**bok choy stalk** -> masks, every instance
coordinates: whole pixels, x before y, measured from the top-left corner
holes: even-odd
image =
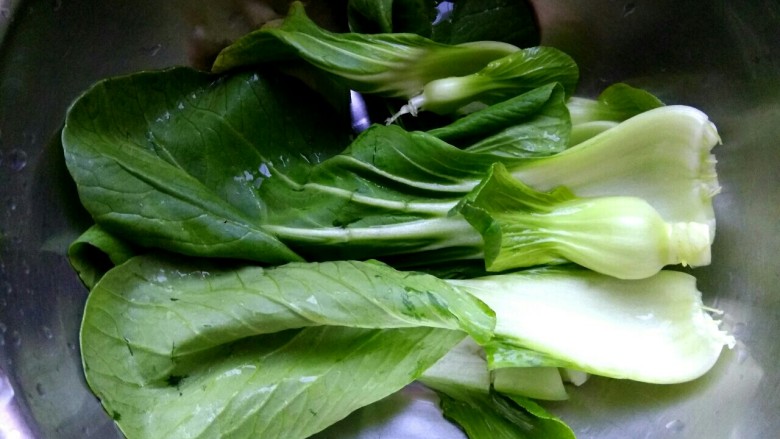
[[[561,373],[557,367],[551,366],[538,367],[526,366],[495,368],[491,371],[484,348],[470,337],[466,337],[443,357],[423,373],[419,380],[427,386],[440,391],[447,391],[451,394],[464,391],[476,393],[488,394],[492,388],[501,393],[532,398],[540,400],[563,400],[568,399]]]
[[[674,271],[662,271],[651,277],[640,280],[622,280],[579,269],[546,268],[542,269],[463,280],[449,280],[448,283],[477,296],[496,312],[496,345],[486,347],[489,351],[504,350],[502,367],[512,366],[507,353],[519,348],[530,349],[547,357],[547,365],[566,367],[599,375],[655,383],[678,383],[694,379],[702,375],[712,367],[724,346],[734,347],[735,339],[718,328],[719,324],[704,309],[694,276]],[[520,354],[517,366],[527,366],[526,356]]]
[[[420,93],[413,96],[401,110],[388,119],[386,123],[391,123],[404,114],[416,115],[420,110],[431,111],[438,114],[449,114],[461,111],[468,112],[480,107],[500,102],[543,85],[556,82],[562,84],[567,96],[571,95],[578,80],[578,69],[576,63],[564,53],[556,49],[548,47],[534,47],[520,50],[488,63],[483,69],[469,75],[445,77],[427,82]]]
[[[562,184],[578,196],[585,197],[612,195],[629,195],[644,199],[657,210],[666,221],[688,223],[694,222],[708,225],[712,240],[715,232],[715,218],[711,200],[720,190],[715,167],[716,161],[710,150],[721,141],[716,128],[702,111],[687,106],[671,105],[645,111],[555,156],[540,158],[530,158],[508,166],[514,177],[539,190],[549,190]]]
[[[323,71],[341,78],[347,87],[359,92],[409,99],[408,103],[389,122],[402,114],[426,110],[441,114],[450,114],[462,109],[472,103],[493,104],[546,84],[557,82],[562,84],[568,96],[573,93],[579,75],[576,63],[565,52],[549,47],[536,47],[524,49],[496,41],[481,41],[450,45],[435,42],[415,34],[379,34],[333,33],[320,28],[306,16],[303,6],[298,2],[294,2],[286,19],[278,26],[266,26],[241,38],[221,52],[215,61],[212,70],[218,73],[243,66],[300,59]]]
[[[565,188],[561,187],[549,193],[536,192],[511,176],[501,164],[496,164],[488,177],[460,204],[458,211],[483,235],[485,266],[490,271],[501,271],[519,267],[574,262],[590,269],[624,279],[638,279],[651,276],[667,265],[681,264],[693,266],[710,264],[710,228],[704,223],[666,223],[650,205],[640,198],[623,197],[578,198]]]
[[[537,439],[574,439],[574,434],[566,424],[529,399],[560,400],[568,397],[556,368],[507,368],[490,371],[486,360],[484,349],[470,337],[466,337],[419,377],[418,381],[437,392],[441,399],[441,407],[446,418],[458,424],[473,437],[496,437],[516,438],[519,430],[524,433],[519,437]],[[514,404],[517,405],[514,409],[507,411]],[[477,432],[484,427],[486,432]],[[505,404],[510,399],[513,404]]]
[[[499,134],[473,142],[474,148],[464,146],[469,152],[486,152],[505,165],[512,175],[535,189],[545,191],[563,185],[579,197],[616,196],[632,196],[644,199],[668,222],[707,224],[713,240],[716,224],[711,200],[719,191],[715,157],[711,151],[721,141],[717,129],[704,112],[691,107],[679,105],[664,106],[653,96],[641,90],[618,84],[605,90],[597,100],[579,99],[565,102],[571,116],[571,135],[544,122],[532,124],[538,129],[532,144],[545,145],[545,138],[556,149],[560,140],[575,145],[556,154],[534,154],[533,148],[525,146],[524,133],[513,137]],[[482,133],[505,118],[510,120],[503,107],[514,102],[510,100],[461,118],[447,126],[430,130],[430,134],[447,141],[463,145],[460,138],[473,139],[472,133]],[[538,114],[566,118],[548,103]],[[478,183],[470,179],[447,189],[466,191]],[[589,123],[609,125],[585,135]],[[473,155],[467,159],[476,165],[479,155]],[[528,126],[520,124],[516,127],[521,130]],[[540,89],[525,95],[539,94]]]

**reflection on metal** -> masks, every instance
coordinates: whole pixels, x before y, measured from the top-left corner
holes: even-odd
[[[23,419],[15,403],[15,393],[10,381],[3,370],[0,368],[0,439],[33,439],[33,436]]]
[[[5,35],[13,20],[16,11],[22,0],[0,0],[0,43],[2,42]]]
[[[449,20],[454,10],[454,2],[450,1],[442,1],[436,5],[437,12],[437,16],[433,22],[434,25],[440,24],[441,22]]]
[[[357,133],[359,133],[367,129],[371,124],[365,102],[361,94],[352,90],[350,92],[350,110],[353,130]]]

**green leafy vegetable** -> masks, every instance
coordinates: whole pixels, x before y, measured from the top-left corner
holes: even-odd
[[[504,43],[489,41],[456,45],[441,44],[415,34],[381,34],[333,33],[319,27],[307,17],[301,2],[293,2],[288,15],[280,26],[266,26],[239,39],[220,53],[213,66],[213,71],[218,73],[243,66],[302,59],[320,69],[341,77],[349,87],[359,92],[377,93],[388,96],[410,98],[420,92],[425,84],[444,75],[460,75],[472,73],[484,67],[486,63],[518,50],[515,46]]]
[[[437,7],[439,14],[433,24],[432,39],[450,44],[457,44],[470,41],[494,40],[506,42],[519,47],[531,47],[539,44],[540,36],[535,14],[530,3],[524,0],[460,0],[456,1],[438,1]]]
[[[374,330],[333,327],[284,332],[249,338],[187,358],[178,359],[174,367],[149,376],[138,376],[140,365],[133,365],[133,361],[112,359],[116,352],[84,352],[96,360],[86,365],[90,385],[126,436],[143,438],[158,437],[196,438],[207,437],[235,438],[246,437],[283,438],[305,438],[341,419],[354,410],[383,398],[413,381],[423,369],[463,336],[453,331],[425,328]],[[137,352],[145,348],[128,343],[123,350]]]
[[[430,37],[432,32],[432,23],[436,17],[435,0],[349,0],[347,6],[347,12],[350,31],[357,33],[371,34],[376,33],[413,33],[426,37]]]
[[[304,327],[328,325],[373,328],[413,327],[426,326],[465,331],[478,340],[486,341],[492,336],[493,312],[476,299],[429,275],[395,271],[384,264],[340,261],[317,264],[291,264],[270,268],[173,262],[170,257],[147,256],[134,258],[112,270],[97,284],[89,298],[88,309],[96,319],[106,316],[101,310],[111,310],[113,314],[143,318],[149,325],[136,326],[132,318],[119,327],[122,337],[144,345],[146,349],[136,354],[136,361],[152,352],[151,359],[167,364],[172,358],[158,355],[187,355],[244,337]],[[149,327],[163,335],[149,334]]]
[[[663,102],[645,90],[638,89],[623,83],[616,83],[606,88],[595,100],[579,97],[572,97],[568,100],[567,105],[571,115],[573,126],[571,135],[573,146],[611,128],[615,127],[618,123],[647,111],[664,106]]]
[[[529,159],[506,166],[515,177],[538,190],[549,190],[563,185],[580,197],[589,197],[613,195],[638,197],[648,202],[669,223],[700,223],[708,225],[712,239],[716,230],[712,199],[719,189],[714,157],[710,151],[720,140],[717,130],[704,113],[691,107],[674,105],[655,108],[630,118],[616,126],[554,156]]]
[[[558,419],[546,412],[543,408],[529,400],[521,398],[511,399],[496,393],[487,394],[472,392],[463,392],[451,395],[440,391],[442,408],[445,415],[463,428],[470,438],[521,439],[571,439],[575,437],[571,429]]]
[[[302,259],[282,243],[257,226],[256,218],[262,217],[266,207],[254,191],[268,176],[270,167],[290,169],[290,173],[307,171],[299,163],[316,163],[344,148],[349,132],[332,129],[340,123],[331,119],[327,105],[302,89],[298,83],[276,76],[265,78],[253,73],[245,73],[226,78],[217,78],[185,68],[178,68],[163,72],[149,72],[99,82],[70,108],[62,137],[68,169],[78,185],[82,202],[98,223],[108,231],[141,246],[163,247],[172,251],[203,256],[248,257],[274,263]]]
[[[568,97],[572,93],[578,79],[578,67],[568,55],[552,47],[536,47],[521,49],[509,44],[489,40],[468,42],[456,45],[440,44],[415,34],[337,34],[321,29],[307,17],[301,4],[294,3],[287,18],[280,27],[265,27],[242,38],[221,52],[213,66],[214,72],[223,72],[237,67],[299,58],[344,80],[347,87],[357,91],[409,99],[409,103],[393,116],[390,121],[403,114],[425,110],[440,114],[468,111],[467,107],[476,103],[484,105],[502,101],[540,86],[554,82],[562,83]],[[379,12],[386,19],[388,14]],[[381,8],[388,6],[383,2]]]
[[[636,117],[573,148],[546,158],[524,158],[515,146],[488,147],[476,142],[477,151],[461,150],[426,133],[376,125],[360,135],[340,155],[334,150],[347,143],[346,136],[326,127],[315,100],[305,106],[293,105],[312,93],[290,91],[298,83],[250,72],[219,78],[183,69],[143,74],[101,82],[73,105],[62,133],[67,162],[85,206],[105,231],[135,244],[204,257],[243,258],[271,264],[306,259],[361,259],[403,255],[407,265],[487,256],[487,268],[492,271],[540,264],[570,261],[624,278],[648,276],[667,264],[686,263],[694,265],[706,264],[711,236],[711,194],[702,194],[702,179],[713,179],[707,153],[715,134],[706,132],[708,121],[688,107],[664,107]],[[490,112],[472,115],[448,130],[432,131],[446,137],[480,136],[473,121],[494,120],[497,129],[519,114],[524,117],[507,130],[545,131],[558,114],[559,127],[566,124],[559,87],[546,85]],[[556,173],[577,195],[630,194],[634,189],[655,208],[659,205],[683,210],[672,224],[638,200],[576,198],[561,191],[548,195],[490,173],[495,162],[504,162],[511,173],[533,185],[546,185]],[[666,123],[678,130],[658,136],[623,153],[625,139],[642,133]],[[573,206],[586,207],[575,226],[563,223],[557,214]],[[635,233],[636,206],[640,206],[654,233]],[[568,236],[572,227],[582,228],[583,220],[604,225],[583,228],[596,234]],[[582,166],[610,159],[616,162],[608,173]],[[641,165],[643,172],[654,169],[653,180],[637,182],[633,171]],[[677,190],[661,193],[658,187],[668,188],[670,171],[677,177]],[[506,187],[527,201],[507,202]],[[513,234],[510,227],[501,225],[509,217],[519,229]],[[466,217],[452,213],[466,195],[470,201],[457,209]],[[555,248],[549,238],[557,233],[560,237]],[[691,136],[698,143],[688,147]],[[268,103],[278,104],[272,113]]]
[[[108,270],[123,263],[137,254],[137,250],[129,243],[107,232],[100,225],[93,225],[71,244],[68,251],[69,260],[84,284],[91,289]]]
[[[348,4],[348,16],[350,31],[358,33],[414,33],[442,43],[455,44],[477,41],[501,41],[520,47],[531,47],[539,44],[539,33],[533,10],[528,2],[521,0],[460,0],[456,2],[433,0],[382,0],[378,1],[350,0]]]
[[[426,275],[396,271],[379,263],[335,262],[316,264],[295,263],[269,269],[197,262],[171,262],[169,258],[138,256],[109,271],[90,293],[82,327],[82,350],[88,383],[129,435],[192,437],[224,429],[232,433],[296,437],[315,432],[357,408],[391,392],[418,378],[451,397],[461,409],[473,404],[473,393],[484,394],[487,363],[477,360],[468,367],[476,374],[446,374],[453,361],[445,356],[467,333],[488,344],[496,342],[549,354],[579,369],[609,376],[665,383],[694,379],[712,366],[723,345],[733,342],[703,310],[692,276],[677,272],[664,272],[643,281],[624,281],[582,270],[541,270],[466,280],[442,280]],[[493,312],[471,297],[473,293],[497,312],[495,339],[491,339]],[[461,343],[462,356],[473,358],[473,348]],[[359,392],[352,392],[344,380],[361,383]],[[519,386],[493,382],[509,390]],[[293,426],[289,419],[309,419]],[[502,417],[525,416],[500,412]],[[290,403],[290,393],[301,396]]]
[[[472,152],[485,152],[493,155],[518,158],[551,155],[562,151],[568,147],[571,125],[566,103],[565,91],[559,84],[551,83],[475,112],[456,120],[448,125],[430,130],[428,133],[451,144],[464,148]]]
[[[534,47],[526,49],[522,49],[488,63],[483,69],[467,75],[444,77],[427,82],[420,93],[413,96],[405,106],[388,120],[388,123],[407,113],[414,115],[423,110],[441,114],[473,111],[469,106],[478,108],[503,101],[509,98],[547,84],[557,82],[563,86],[567,97],[572,94],[579,77],[579,73],[576,63],[565,53],[550,47]]]
[[[563,187],[549,193],[539,193],[513,178],[499,162],[479,187],[474,190],[459,207],[459,211],[483,235],[485,264],[489,271],[500,271],[520,267],[571,262],[621,279],[639,279],[651,276],[667,265],[681,264],[695,266],[710,264],[710,232],[706,223],[666,223],[650,205],[640,198],[626,197],[578,198]]]
[[[378,263],[337,262],[321,264],[292,264],[270,269],[172,261],[168,258],[145,256],[133,258],[107,273],[89,295],[81,331],[81,346],[88,383],[128,437],[247,437],[306,437],[343,417],[355,409],[388,395],[414,380],[463,338],[462,328],[477,339],[487,340],[492,334],[493,312],[470,296],[429,275],[398,272]]]
[[[493,384],[496,391],[509,395],[526,397],[541,400],[564,400],[568,399],[568,395],[565,389],[561,375],[558,368],[554,367],[507,367],[493,370],[494,375]]]

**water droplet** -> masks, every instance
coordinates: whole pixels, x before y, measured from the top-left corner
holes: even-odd
[[[68,342],[67,344],[67,348],[72,351],[75,351],[77,347],[75,343],[71,342]]]
[[[36,391],[40,397],[45,395],[45,391],[41,383],[37,383],[35,387]]]
[[[53,339],[53,334],[51,329],[47,326],[43,326],[42,328],[42,332],[45,338],[48,339]]]
[[[0,8],[0,16],[5,19],[9,19],[11,14],[9,9],[7,8]]]
[[[20,347],[22,342],[21,334],[18,331],[14,330],[11,334],[12,345],[15,347]]]
[[[58,11],[62,8],[63,4],[63,1],[61,0],[54,0],[53,3],[53,11]]]
[[[153,57],[157,55],[162,48],[162,44],[159,43],[152,46],[146,47],[143,48],[143,51],[147,53],[149,56]]]
[[[168,279],[164,271],[165,270],[160,270],[159,272],[153,280],[157,282],[158,283],[163,283],[167,281]]]
[[[27,155],[22,149],[15,148],[10,151],[8,158],[8,166],[14,171],[20,171],[26,167],[27,163]]]
[[[258,170],[263,176],[267,177],[271,177],[271,172],[268,164],[267,163],[263,163],[259,166]]]
[[[636,4],[633,2],[628,2],[624,5],[623,12],[623,16],[625,17],[635,12],[636,8]]]
[[[685,426],[683,422],[681,420],[677,419],[669,422],[664,426],[669,430],[678,433],[682,431],[683,430]]]
[[[12,198],[8,200],[7,210],[10,212],[16,211],[17,207],[15,200]]]
[[[734,337],[741,340],[744,340],[747,332],[747,324],[743,322],[738,322],[734,324],[731,332]]]
[[[737,352],[737,363],[739,364],[743,364],[750,356],[749,352],[743,347],[738,347]]]

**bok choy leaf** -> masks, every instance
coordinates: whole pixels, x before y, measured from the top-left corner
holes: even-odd
[[[470,438],[521,439],[574,439],[574,434],[571,429],[556,417],[551,415],[539,405],[530,400],[519,397],[509,397],[493,392],[487,394],[462,392],[451,394],[444,392],[439,392],[442,399],[441,403],[444,415],[462,427]]]
[[[268,25],[241,38],[220,52],[211,70],[218,73],[244,66],[302,59],[320,69],[342,78],[348,87],[359,92],[373,93],[394,97],[410,98],[420,92],[425,84],[444,75],[460,75],[473,73],[484,67],[488,62],[518,50],[515,46],[505,43],[490,41],[452,45],[439,43],[415,34],[376,34],[336,33],[320,28],[306,14],[301,2],[294,2],[280,26]]]
[[[168,257],[139,256],[108,272],[92,291],[88,299],[81,331],[82,354],[88,383],[128,437],[239,437],[254,436],[288,438],[308,436],[340,419],[352,411],[396,391],[414,380],[468,334],[483,341],[492,336],[493,312],[471,296],[429,275],[399,272],[378,263],[338,262],[319,264],[292,264],[269,269],[175,261]]]
[[[149,72],[101,81],[79,99],[70,110],[62,135],[66,164],[78,187],[82,203],[104,229],[141,247],[162,247],[172,251],[203,256],[254,258],[271,263],[303,259],[276,238],[258,226],[257,221],[267,208],[254,191],[269,175],[270,169],[285,170],[295,178],[297,172],[308,172],[301,164],[317,163],[329,155],[339,153],[348,141],[349,132],[332,129],[339,124],[323,101],[302,89],[299,82],[277,76],[268,77],[247,73],[221,79],[186,68],[177,68],[162,72]]]

